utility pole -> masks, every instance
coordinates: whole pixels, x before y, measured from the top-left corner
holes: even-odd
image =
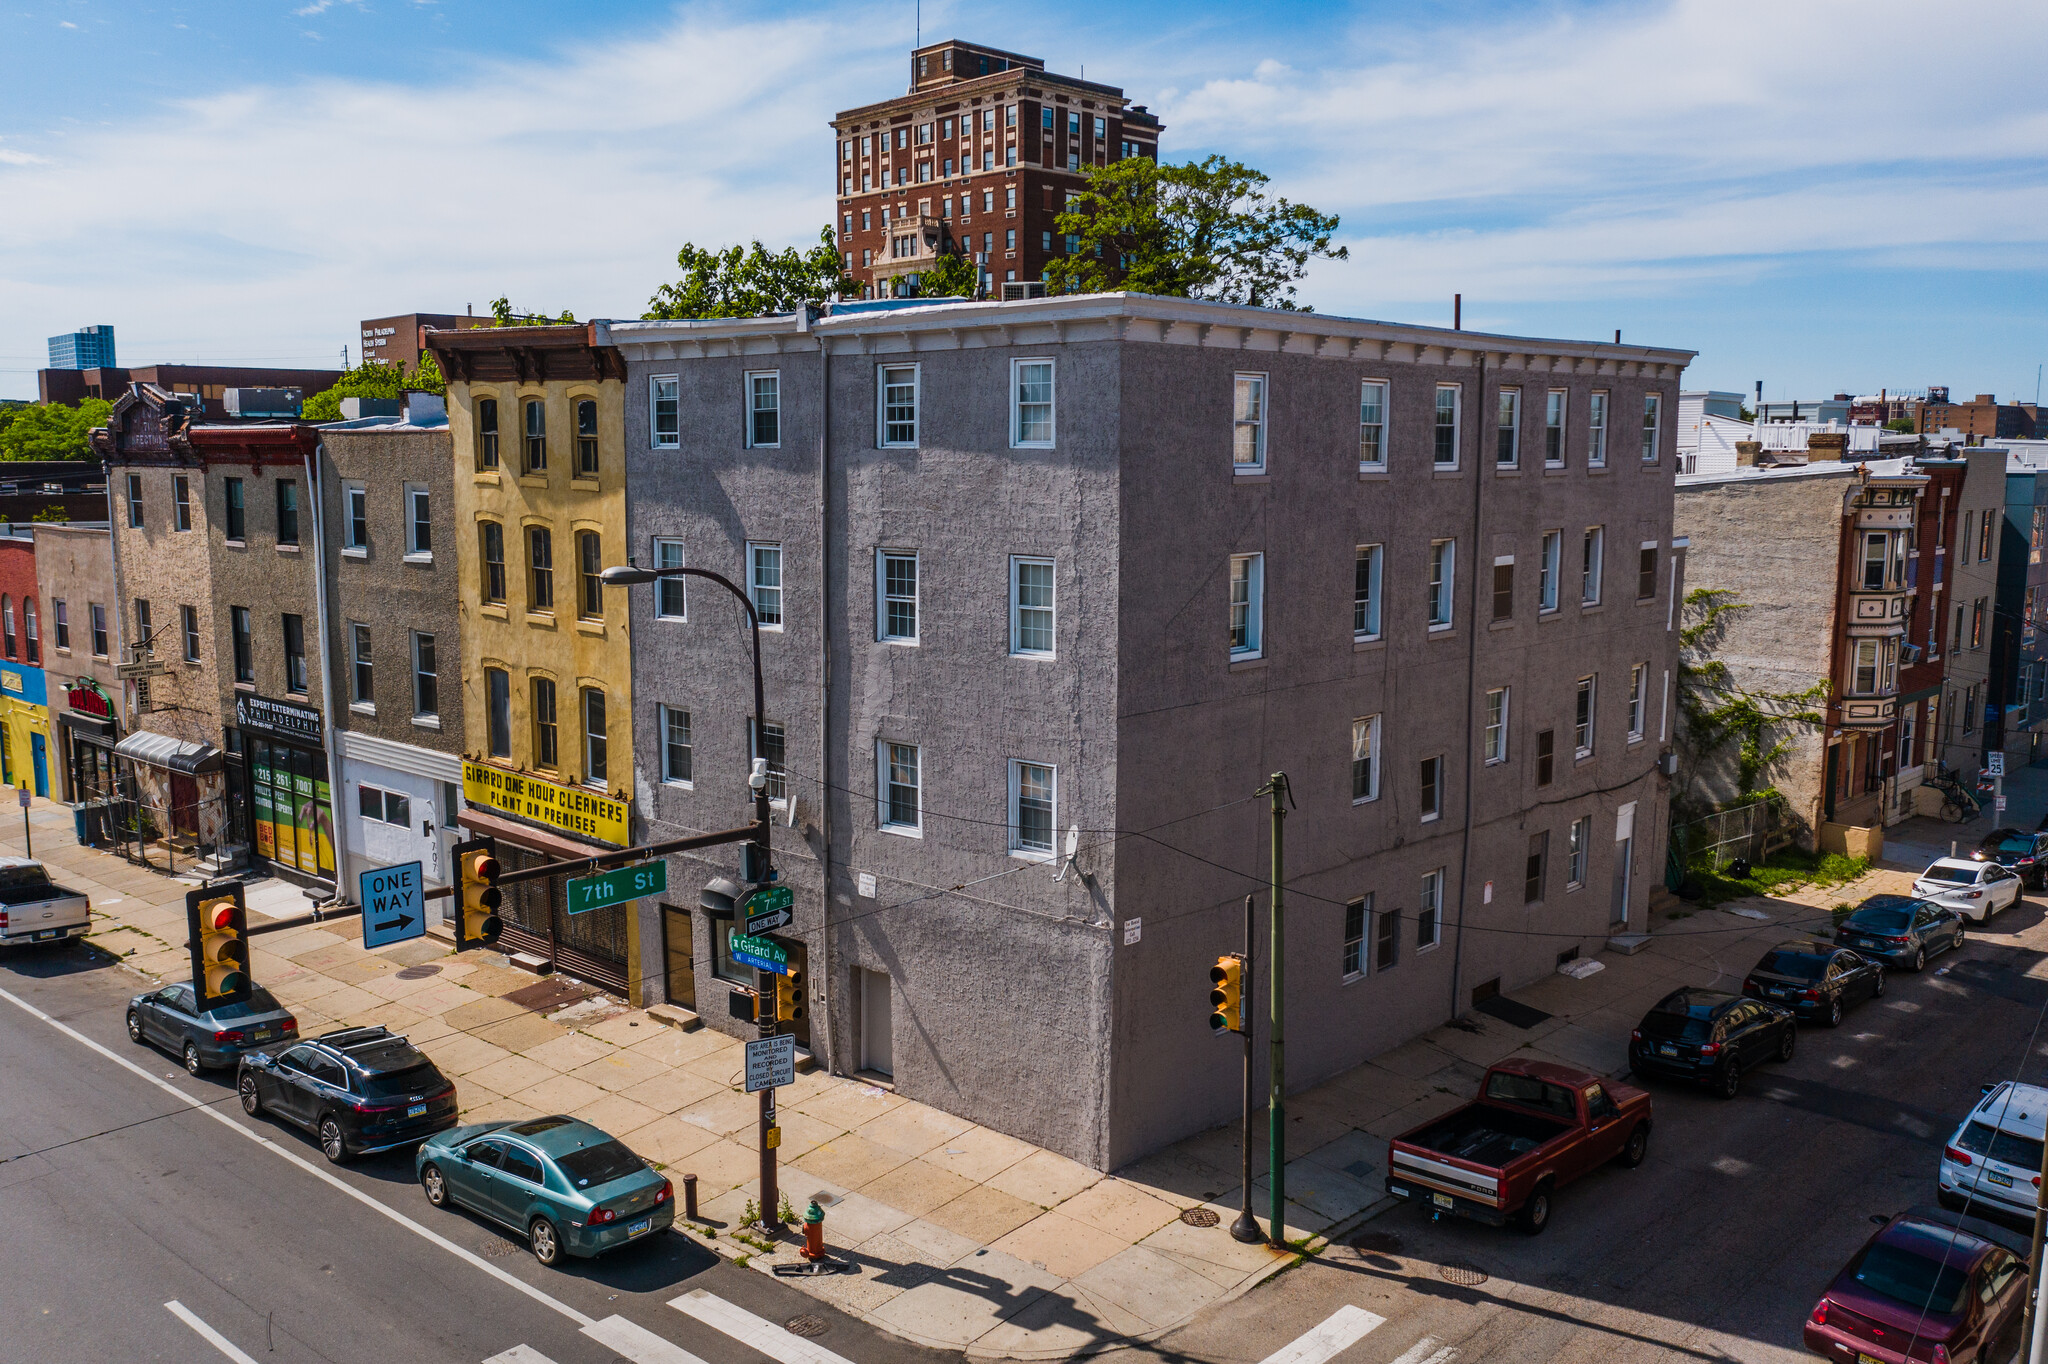
[[[1253,1209],[1254,1028],[1253,999],[1247,998],[1241,1003],[1244,1021],[1243,1036],[1242,1186],[1240,1213],[1229,1230],[1234,1240],[1244,1243],[1254,1243],[1263,1239]],[[1245,898],[1245,945],[1243,982],[1248,997],[1253,993],[1255,977],[1253,948],[1255,944],[1256,924],[1254,896],[1247,894]]]
[[[2029,1349],[2029,1364],[2042,1364],[2043,1350],[2042,1305],[2044,1230],[2048,1230],[2048,1212],[2040,1205],[2048,1187],[2048,1144],[2044,1144],[2041,1175],[2042,1189],[2036,1191],[2036,1207],[2033,1218],[2029,1267],[2031,1290],[2027,1299],[2023,1335]],[[2007,1100],[2009,1105],[2011,1093],[2008,1089]]]
[[[1271,872],[1269,894],[1271,929],[1268,1138],[1271,1205],[1267,1243],[1284,1250],[1285,1196],[1284,1171],[1285,1158],[1284,981],[1284,809],[1291,795],[1285,773],[1274,773],[1265,791],[1271,795]]]

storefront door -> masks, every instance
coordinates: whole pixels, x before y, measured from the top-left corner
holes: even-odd
[[[32,732],[30,736],[32,755],[35,795],[46,800],[49,796],[49,779],[48,758],[45,739],[42,734]]]
[[[689,909],[663,903],[661,907],[663,929],[667,1003],[693,1011],[697,1008],[694,975],[694,948],[693,915]]]

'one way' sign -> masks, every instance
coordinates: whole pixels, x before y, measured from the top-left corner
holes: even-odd
[[[366,948],[376,948],[425,935],[426,929],[422,887],[422,863],[415,862],[363,871],[359,877],[359,902],[362,906],[363,943]]]

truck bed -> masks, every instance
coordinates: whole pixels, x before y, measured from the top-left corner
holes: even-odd
[[[1459,1109],[1418,1132],[1401,1139],[1401,1143],[1497,1170],[1567,1131],[1569,1124],[1530,1113],[1480,1102]]]

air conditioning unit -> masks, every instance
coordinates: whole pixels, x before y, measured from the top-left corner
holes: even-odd
[[[1029,299],[1037,299],[1046,297],[1046,287],[1043,281],[1028,281],[1024,282],[1005,282],[1002,286],[1002,301],[1019,301]]]
[[[1675,750],[1667,750],[1659,756],[1656,766],[1659,772],[1668,777],[1675,776],[1678,764],[1678,758]]]

